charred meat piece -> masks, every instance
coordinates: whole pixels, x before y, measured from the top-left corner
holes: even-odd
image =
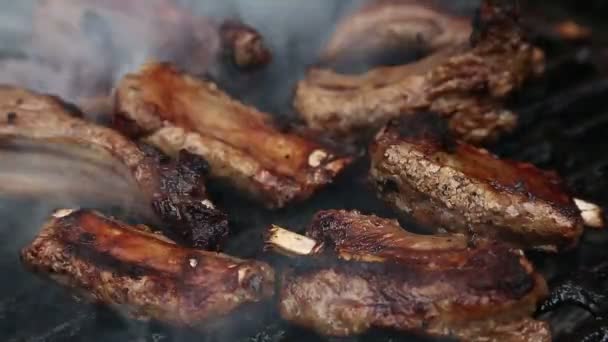
[[[350,159],[337,156],[334,152],[294,134],[283,132],[273,125],[270,116],[234,100],[217,88],[215,84],[198,79],[179,71],[169,64],[148,63],[137,73],[128,75],[120,82],[116,91],[116,127],[134,137],[140,137],[172,156],[182,149],[203,156],[211,165],[211,176],[226,180],[236,187],[272,208],[282,207],[292,201],[305,199],[318,189],[327,184],[349,163]]]
[[[362,333],[372,328],[385,328],[439,337],[454,337],[467,341],[551,341],[547,324],[530,318],[538,303],[547,293],[546,283],[520,251],[499,243],[482,240],[473,245],[462,235],[432,236],[415,235],[404,231],[396,221],[344,211],[326,211],[318,213],[307,231],[308,238],[277,227],[271,229],[268,240],[269,247],[280,251],[310,257],[282,276],[279,295],[279,308],[281,316],[286,320],[326,335],[345,336]]]
[[[242,68],[252,68],[264,66],[271,62],[272,57],[271,53],[264,44],[263,37],[256,31],[240,22],[232,20],[226,20],[221,24],[219,29],[223,48],[223,51],[231,56],[235,65]]]
[[[322,56],[322,61],[365,59],[386,53],[397,54],[401,51],[410,50],[417,52],[427,53],[447,47],[461,44],[467,42],[472,30],[470,20],[451,14],[445,9],[431,1],[399,0],[374,0],[368,2],[351,14],[340,21],[326,46]]]
[[[177,326],[203,329],[217,319],[230,314],[245,305],[263,301],[272,297],[274,292],[274,270],[263,262],[243,260],[221,254],[180,247],[163,236],[146,232],[142,227],[132,227],[88,210],[60,210],[55,213],[32,243],[21,251],[21,258],[24,264],[33,271],[49,276],[62,285],[79,290],[93,301],[116,308],[137,319],[151,319]]]
[[[449,138],[446,127],[436,114],[425,113],[392,121],[376,138],[370,149],[371,160],[371,180],[377,188],[379,196],[403,213],[410,215],[425,226],[477,236],[491,237],[509,241],[522,247],[553,251],[565,249],[575,246],[583,230],[583,222],[578,208],[556,173],[539,170],[530,164],[500,159],[487,151]]]
[[[7,139],[15,138],[32,140],[41,144],[80,145],[99,155],[99,159],[106,159],[127,169],[128,175],[133,179],[158,215],[171,229],[180,238],[192,246],[200,248],[215,248],[228,232],[228,224],[226,215],[215,208],[206,195],[204,177],[208,170],[208,164],[201,157],[181,150],[178,159],[172,160],[151,146],[137,145],[114,130],[85,121],[71,108],[57,98],[39,94],[22,89],[8,86],[1,86],[0,94],[0,137]]]
[[[526,42],[517,23],[517,12],[511,7],[494,5],[492,1],[483,1],[470,42],[444,48],[416,62],[396,67],[380,67],[359,75],[343,75],[327,69],[312,69],[298,85],[294,102],[295,107],[311,128],[329,131],[346,138],[357,138],[374,132],[390,119],[422,110],[431,110],[439,113],[450,122],[451,131],[464,140],[477,143],[493,139],[502,133],[513,129],[516,124],[516,115],[503,107],[503,100],[533,74],[541,71],[544,59],[541,52]]]
[[[594,316],[599,317],[603,316],[608,310],[608,306],[606,301],[608,298],[608,291],[605,290],[608,283],[608,263],[604,262],[591,268],[578,271],[574,274],[570,273],[558,280],[551,286],[552,290],[548,297],[539,308],[539,313],[545,313],[553,311],[563,306],[574,305],[586,310]]]

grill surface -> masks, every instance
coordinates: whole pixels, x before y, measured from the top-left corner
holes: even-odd
[[[43,221],[55,207],[83,206],[83,203],[52,197],[33,200],[0,198],[0,267],[3,277],[0,287],[0,339],[4,341],[208,341],[302,341],[325,340],[284,324],[272,312],[258,321],[235,320],[235,329],[228,329],[204,336],[155,325],[124,320],[106,310],[75,300],[70,293],[25,271],[18,260],[18,250],[32,239]],[[604,207],[608,206],[608,156],[604,152],[608,146],[605,134],[608,130],[608,80],[601,80],[600,73],[583,57],[591,50],[580,47],[560,49],[546,42],[548,49],[570,61],[550,72],[549,78],[528,86],[514,101],[513,106],[522,110],[522,123],[514,134],[502,140],[492,150],[505,157],[531,162],[543,168],[554,169],[564,176],[579,197],[592,200]],[[386,217],[396,217],[369,190],[365,180],[368,161],[363,160],[333,185],[305,204],[277,212],[270,212],[238,198],[219,186],[211,186],[215,199],[229,214],[232,222],[233,234],[225,251],[239,256],[263,258],[279,264],[282,259],[262,254],[262,233],[272,222],[302,231],[315,212],[321,209],[340,208],[357,209]],[[219,79],[235,95],[272,112],[288,113],[292,87],[314,55],[318,41],[315,37],[328,28],[320,26],[317,31],[309,30],[293,37],[285,44],[280,44],[275,61],[269,69],[245,79],[226,69]],[[603,250],[608,242],[608,233],[594,232],[586,235],[580,248],[575,251],[555,257],[531,255],[550,281],[568,276],[578,270],[598,264],[607,259]],[[557,336],[564,336],[590,316],[584,311],[572,307],[544,316],[551,321]],[[388,341],[411,340],[404,335],[387,332],[375,332],[363,337],[353,338],[348,341]],[[129,215],[128,211],[106,208],[106,212],[119,216]],[[342,8],[336,4],[334,13],[326,16],[328,26]],[[274,31],[267,24],[260,27],[271,35]],[[289,86],[285,86],[285,70],[289,71]],[[264,84],[263,90],[249,85]],[[244,329],[245,324],[252,325],[251,330]],[[234,82],[232,77],[238,77],[240,82]]]

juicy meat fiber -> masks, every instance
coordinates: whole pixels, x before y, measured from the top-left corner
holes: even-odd
[[[575,247],[583,230],[580,212],[559,177],[554,173],[540,170],[529,164],[500,159],[487,151],[456,141],[451,141],[437,116],[425,113],[391,122],[377,137],[370,149],[372,162],[371,179],[377,188],[379,196],[403,213],[410,215],[421,223],[434,229],[442,229],[472,235],[503,239],[522,247],[554,251]]]
[[[476,143],[494,139],[502,133],[514,129],[517,117],[503,107],[503,100],[531,76],[542,69],[542,53],[526,42],[517,23],[517,14],[510,6],[498,6],[489,1],[483,1],[471,42],[445,47],[414,63],[393,67],[380,67],[359,75],[343,75],[327,69],[316,68],[309,71],[305,79],[299,82],[294,101],[295,107],[311,128],[331,132],[340,137],[359,138],[372,134],[390,119],[422,110],[431,110],[439,113],[450,122],[450,130],[464,140]]]
[[[21,259],[29,269],[48,276],[64,286],[79,290],[93,301],[116,308],[137,319],[151,319],[182,327],[204,329],[206,325],[246,305],[270,299],[274,291],[274,272],[267,264],[255,261],[242,260],[225,255],[180,247],[162,236],[146,232],[140,227],[132,227],[87,210],[60,210],[47,222],[33,242],[22,250]]]
[[[293,201],[306,199],[318,189],[327,184],[350,162],[350,158],[337,157],[334,152],[294,134],[282,132],[274,126],[269,115],[235,101],[218,89],[216,85],[190,76],[167,64],[150,63],[145,65],[138,73],[127,75],[119,84],[116,91],[116,127],[131,136],[140,137],[171,155],[183,149],[203,157],[211,164],[211,176],[226,181],[272,208],[282,207]]]
[[[85,121],[57,98],[39,94],[24,89],[7,86],[0,86],[0,138],[22,138],[45,144],[59,144],[83,146],[101,158],[128,169],[128,176],[133,179],[158,215],[179,238],[192,246],[206,249],[215,248],[228,233],[227,216],[215,208],[206,195],[204,178],[209,165],[200,157],[181,150],[178,159],[172,160],[150,146],[136,144],[114,130]]]
[[[547,324],[530,318],[538,302],[547,295],[546,283],[520,251],[499,243],[481,240],[471,246],[465,236],[455,235],[435,237],[417,235],[406,232],[395,221],[353,212],[331,210],[318,213],[306,233],[324,247],[315,251],[312,259],[283,275],[279,299],[279,309],[283,319],[326,335],[345,336],[362,333],[373,327],[413,332],[438,337],[456,337],[465,341],[551,341]]]

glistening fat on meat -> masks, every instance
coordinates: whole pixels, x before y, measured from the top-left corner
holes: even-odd
[[[236,101],[220,90],[216,84],[192,76],[169,64],[157,63],[147,63],[136,73],[126,75],[118,85],[116,91],[115,127],[134,138],[139,138],[158,147],[169,155],[176,155],[178,151],[185,150],[203,157],[211,164],[210,176],[228,182],[235,188],[271,208],[281,208],[292,202],[305,200],[318,190],[327,185],[351,162],[350,158],[293,133],[283,131],[274,125],[271,116]]]
[[[80,293],[95,302],[115,308],[136,319],[154,320],[179,327],[204,330],[216,321],[235,312],[248,304],[262,303],[271,299],[274,293],[274,271],[270,266],[262,262],[238,259],[227,255],[181,247],[163,236],[147,232],[139,227],[133,227],[104,216],[96,212],[84,210],[61,210],[54,213],[31,244],[22,249],[21,259],[28,268]]]

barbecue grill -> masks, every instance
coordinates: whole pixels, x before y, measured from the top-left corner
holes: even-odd
[[[548,56],[547,76],[529,84],[512,99],[510,106],[520,113],[521,119],[517,130],[490,148],[501,156],[530,162],[544,169],[553,169],[563,176],[578,197],[588,199],[604,207],[608,206],[608,158],[602,150],[608,146],[604,131],[608,128],[608,68],[600,63],[608,59],[608,28],[604,28],[593,13],[607,7],[599,1],[590,1],[584,5],[568,1],[550,3],[532,2],[524,4],[525,23],[538,45],[544,48]],[[279,341],[317,341],[328,340],[284,323],[271,308],[256,316],[237,316],[208,335],[174,329],[155,323],[141,323],[126,319],[106,309],[83,302],[67,291],[24,270],[18,258],[18,250],[30,241],[53,209],[61,207],[94,207],[114,216],[127,219],[135,215],[127,197],[123,206],[102,204],[91,198],[86,199],[60,194],[51,194],[41,198],[17,198],[0,195],[0,266],[4,278],[0,285],[0,339],[7,341]],[[290,104],[293,86],[314,59],[318,46],[336,19],[354,4],[338,1],[327,4],[321,0],[302,5],[295,0],[279,3],[234,1],[234,8],[205,1],[218,14],[235,9],[241,11],[240,15],[264,34],[274,51],[274,61],[268,68],[244,76],[227,65],[212,76],[233,95],[271,113],[281,113],[281,119],[289,120],[292,116]],[[276,211],[270,211],[235,195],[220,184],[211,184],[211,192],[216,203],[226,210],[231,220],[232,235],[225,245],[225,252],[236,256],[262,259],[280,267],[286,260],[263,253],[263,231],[273,223],[302,232],[314,213],[322,209],[355,209],[385,217],[403,220],[378,200],[366,180],[367,160],[361,159],[332,185],[307,202]],[[608,234],[600,231],[588,231],[577,250],[559,255],[530,254],[553,288],[565,283],[586,286],[597,301],[595,305],[596,317],[579,305],[564,305],[540,316],[550,321],[557,340],[579,340],[586,332],[603,326],[590,341],[607,341],[608,323],[601,318],[608,310],[608,291],[602,293],[608,279],[608,259],[605,252]],[[584,42],[565,42],[547,32],[549,26],[567,19],[573,19],[592,28],[592,39]],[[426,339],[385,331],[376,331],[348,341],[410,341]],[[466,12],[475,7],[475,1],[462,0],[457,3],[458,10]],[[0,160],[0,174],[11,171],[11,166]],[[0,7],[9,6],[16,13],[27,12],[3,1]],[[9,29],[0,37],[19,41]],[[18,49],[0,52],[4,56],[18,56]],[[262,15],[260,9],[277,11],[281,14]],[[314,15],[314,24],[305,18]],[[199,4],[195,8],[202,10],[206,6]]]

